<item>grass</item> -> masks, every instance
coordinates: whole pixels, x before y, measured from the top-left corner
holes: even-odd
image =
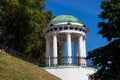
[[[33,65],[33,64],[20,59],[12,56],[8,54],[4,53],[0,53],[0,80],[60,80],[59,78],[49,73],[43,69],[35,65]]]

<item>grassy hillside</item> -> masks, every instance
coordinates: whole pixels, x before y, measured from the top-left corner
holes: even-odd
[[[0,80],[60,80],[60,79],[47,72],[43,69],[37,66],[27,62],[18,58],[16,58],[8,54],[6,54],[0,53]]]

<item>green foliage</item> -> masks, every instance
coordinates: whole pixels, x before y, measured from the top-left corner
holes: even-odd
[[[50,20],[52,15],[51,11],[46,11],[44,10],[45,4],[46,1],[44,0],[1,0],[0,3],[0,32],[1,30],[0,39],[0,44],[4,44],[3,45],[18,51],[29,55],[28,58],[31,56],[36,59],[44,55],[45,51],[45,40],[44,36],[43,29],[49,21]]]
[[[101,7],[103,11],[100,13],[99,18],[103,19],[103,21],[99,22],[99,25],[98,23],[100,29],[98,33],[102,35],[102,36],[108,40],[109,44],[106,45],[102,47],[95,49],[91,51],[89,51],[89,56],[88,58],[93,61],[93,65],[96,65],[98,69],[98,71],[93,75],[91,75],[91,79],[94,80],[120,80],[120,54],[119,56],[120,50],[120,16],[119,18],[120,14],[120,0],[104,0],[103,2],[102,0]]]
[[[91,76],[93,79],[94,80],[98,79],[103,80],[112,80],[110,79],[119,80],[120,78],[120,63],[119,65],[120,59],[119,61],[120,57],[119,55],[120,51],[120,39],[118,39],[113,41],[107,45],[103,47],[101,47],[92,51],[89,52],[89,57],[93,62],[94,65],[97,65],[98,69],[99,68],[98,72]]]
[[[103,21],[99,23],[99,28],[102,29],[98,32],[103,35],[103,38],[104,36],[107,40],[111,41],[113,39],[120,38],[120,16],[119,18],[120,14],[120,1],[118,0],[107,0],[101,3],[101,7],[103,10],[99,16],[99,17],[103,19]]]

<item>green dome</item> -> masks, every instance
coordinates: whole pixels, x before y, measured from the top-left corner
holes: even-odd
[[[54,18],[50,21],[50,24],[54,24],[64,22],[72,22],[81,23],[79,19],[71,15],[61,15],[59,16],[58,16]]]

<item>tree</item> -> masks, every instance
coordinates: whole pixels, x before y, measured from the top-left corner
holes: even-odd
[[[52,15],[51,11],[46,11],[44,10],[45,4],[46,1],[44,0],[1,0],[0,3],[0,32],[1,30],[0,39],[1,43],[0,44],[4,44],[3,45],[28,55],[28,59],[30,57],[36,58],[34,59],[39,59],[43,58],[43,57],[45,53],[45,41],[43,29],[47,24],[51,18],[52,16]]]
[[[102,47],[95,49],[91,51],[89,51],[89,55],[88,57],[91,61],[92,59],[93,65],[97,65],[98,70],[95,74],[91,75],[91,79],[94,80],[120,80],[120,54],[119,56],[120,50],[120,16],[119,18],[120,14],[120,0],[105,0],[101,2],[101,5],[102,11],[99,15],[99,19],[100,18],[103,20],[97,24],[100,29],[98,33],[102,35],[105,39],[106,38],[109,43],[109,44],[106,45]]]

